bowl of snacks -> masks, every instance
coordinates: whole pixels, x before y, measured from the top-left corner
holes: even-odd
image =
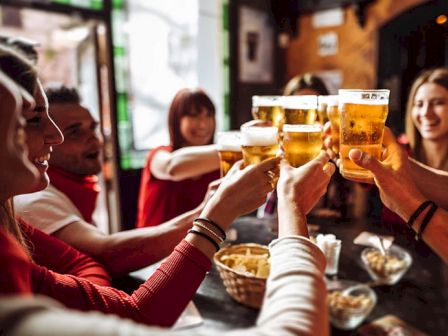
[[[330,321],[336,328],[347,330],[353,329],[360,325],[370,313],[376,304],[377,298],[375,292],[368,286],[354,281],[342,280],[331,281],[328,287],[327,303]]]
[[[362,251],[361,258],[366,269],[374,281],[383,284],[392,285],[398,282],[410,267],[412,263],[412,257],[406,250],[396,245],[392,245],[385,254],[376,248],[367,248]]]
[[[216,265],[227,292],[232,298],[239,302],[252,308],[260,308],[262,304],[265,290],[266,282],[270,270],[269,255],[268,247],[262,245],[249,243],[245,244],[233,245],[223,248],[215,254],[214,261]]]

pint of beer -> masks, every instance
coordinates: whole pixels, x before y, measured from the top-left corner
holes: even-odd
[[[313,95],[305,95],[301,96],[285,96],[282,100],[285,113],[285,124],[313,124],[316,122],[317,114],[317,107],[318,105],[317,96]]]
[[[297,125],[285,124],[283,127],[283,133],[282,148],[284,153],[285,159],[289,162],[291,166],[298,167],[317,157],[321,150],[322,146],[322,126],[318,124],[310,125]]]
[[[252,96],[252,112],[253,118],[258,120],[269,121],[280,130],[284,122],[284,112],[281,101],[283,97],[281,96]]]
[[[341,159],[340,170],[341,174],[345,177],[351,177],[360,180],[371,181],[373,177],[372,173],[367,170],[362,168],[351,161],[349,157],[349,151],[354,148],[363,150],[379,160],[381,153],[384,128],[388,112],[389,90],[339,90],[339,105],[340,119],[341,123],[340,128],[341,135],[340,142],[340,155]]]
[[[331,126],[332,146],[332,150],[337,154],[339,153],[340,141],[340,119],[338,107],[338,95],[327,96],[326,102],[327,104],[327,114],[330,121]]]
[[[249,127],[241,127],[242,141],[242,150],[244,162],[246,166],[259,163],[267,159],[275,157],[279,148],[278,141],[278,128],[273,126],[271,127],[260,127],[253,126]]]
[[[242,159],[241,142],[241,131],[223,131],[217,133],[217,147],[220,158],[220,163],[221,177],[225,176],[235,162]]]

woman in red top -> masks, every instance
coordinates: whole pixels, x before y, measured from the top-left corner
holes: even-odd
[[[146,162],[142,172],[138,205],[137,227],[145,227],[158,225],[198,206],[204,198],[209,183],[219,178],[219,157],[216,148],[212,143],[215,130],[215,108],[212,102],[205,92],[201,90],[182,89],[177,93],[172,102],[169,111],[168,120],[170,139],[170,145],[157,147],[149,152]]]
[[[48,114],[48,108],[42,87],[37,79],[34,67],[24,58],[13,50],[0,46],[0,69],[26,89],[19,88],[5,78],[5,85],[0,85],[1,100],[0,109],[0,160],[2,167],[0,175],[0,260],[2,267],[0,274],[0,294],[35,293],[49,296],[63,303],[66,307],[85,311],[94,310],[126,317],[142,323],[169,326],[173,324],[191,299],[211,265],[210,261],[218,244],[221,230],[225,230],[237,216],[250,212],[262,204],[268,192],[272,190],[269,171],[277,170],[279,159],[275,159],[240,170],[238,165],[232,170],[202,211],[201,217],[218,224],[214,227],[205,223],[193,225],[194,230],[189,232],[172,253],[150,278],[131,295],[107,286],[99,286],[88,280],[72,275],[61,275],[38,264],[38,258],[31,260],[19,226],[14,220],[11,197],[18,194],[40,190],[48,185],[47,168],[52,146],[62,142],[61,133]],[[26,143],[25,145],[24,120],[26,120]],[[23,117],[18,116],[21,110]]]

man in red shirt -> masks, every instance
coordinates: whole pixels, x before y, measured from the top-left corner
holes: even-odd
[[[48,90],[49,110],[51,116],[62,132],[65,140],[62,144],[54,147],[49,161],[50,165],[48,172],[51,183],[47,189],[33,194],[21,195],[15,198],[15,207],[18,216],[45,232],[62,240],[99,261],[114,275],[123,275],[151,264],[169,255],[191,227],[193,219],[198,216],[201,206],[156,227],[105,234],[97,226],[92,217],[100,190],[97,176],[102,170],[101,155],[103,143],[98,127],[98,123],[87,109],[81,105],[79,94],[76,89],[63,87]]]

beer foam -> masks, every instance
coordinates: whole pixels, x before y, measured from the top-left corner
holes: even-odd
[[[282,102],[283,96],[252,96],[252,106],[255,107],[265,106],[268,107],[282,106]]]
[[[240,143],[236,144],[228,143],[218,143],[217,146],[217,150],[219,151],[223,151],[240,152],[241,150],[241,145]]]
[[[339,89],[339,106],[345,103],[348,103],[364,105],[388,105],[389,101],[389,96],[390,90],[359,90]]]
[[[327,106],[338,106],[339,100],[339,96],[337,95],[328,95],[330,96],[326,96],[326,100]]]
[[[303,133],[320,132],[322,131],[322,126],[319,124],[308,125],[296,124],[284,124],[283,127],[283,132],[299,132]]]
[[[268,146],[273,145],[278,143],[277,137],[278,131],[277,127],[243,127],[242,130],[242,146]]]
[[[317,109],[318,103],[318,99],[316,95],[304,95],[300,96],[285,96],[282,100],[283,105],[282,106],[286,109]]]

